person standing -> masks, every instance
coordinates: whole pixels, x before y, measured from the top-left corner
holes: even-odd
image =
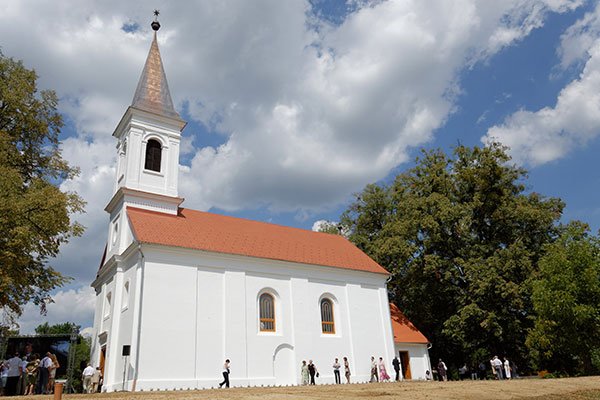
[[[301,369],[301,373],[302,385],[308,385],[309,383],[309,369],[305,360],[303,360],[302,363]]]
[[[490,361],[494,372],[495,372],[497,380],[503,380],[503,374],[502,370],[503,365],[502,361],[497,357],[499,356],[494,356],[494,358]]]
[[[318,378],[318,374],[316,366],[314,365],[312,360],[309,360],[308,369],[310,377],[310,385],[315,385],[315,374]]]
[[[21,373],[21,365],[22,361],[20,357],[18,352],[16,352],[13,357],[7,360],[8,371],[7,376],[7,380],[5,390],[5,395],[9,396],[13,396],[17,395],[17,388],[19,380]]]
[[[224,364],[223,367],[223,372],[222,372],[224,379],[220,384],[219,382],[219,388],[221,388],[224,384],[226,388],[230,387],[229,377],[230,373],[230,360],[226,359]]]
[[[486,367],[485,362],[482,361],[479,365],[478,368],[478,375],[480,380],[484,380],[486,377]]]
[[[504,356],[504,361],[503,363],[505,375],[506,379],[511,379],[511,370],[509,361],[506,356],[505,358]]]
[[[341,366],[338,360],[338,358],[335,358],[335,360],[333,366],[335,381],[336,384],[341,384],[340,371]]]
[[[347,357],[344,357],[343,359],[344,361],[345,375],[347,382],[347,384],[350,384],[350,378],[351,374],[349,364]]]
[[[27,386],[26,390],[25,395],[31,395],[35,394],[35,386],[37,379],[38,373],[38,369],[40,362],[39,355],[35,354],[31,356],[32,360],[28,363],[27,368]]]
[[[83,389],[84,393],[92,393],[92,383],[91,385],[93,375],[95,370],[94,369],[89,362],[84,370],[83,369],[82,375]]]
[[[52,364],[51,358],[49,357],[50,353],[48,351],[40,362],[38,369],[38,379],[36,389],[36,394],[47,394],[47,388],[49,376],[49,369]]]
[[[20,368],[21,374],[18,385],[17,390],[17,394],[20,395],[24,395],[27,387],[27,373],[28,357],[24,356],[22,359]]]
[[[395,373],[395,381],[399,381],[400,379],[400,362],[397,356],[393,359],[392,363]]]
[[[7,383],[8,373],[8,366],[6,362],[7,361],[0,360],[0,396],[2,396],[6,395],[6,391],[5,393]]]
[[[459,378],[461,381],[465,379],[467,375],[468,371],[468,367],[467,367],[466,363],[461,367],[459,369]]]
[[[371,360],[371,372],[370,381],[371,383],[379,381],[378,376],[377,368],[377,364],[374,357],[372,355]]]
[[[60,365],[57,358],[55,354],[50,354],[50,358],[52,362],[52,364],[49,368],[49,373],[48,386],[47,393],[53,393],[54,386],[57,369],[60,368]]]
[[[447,381],[447,368],[445,364],[442,360],[443,359],[439,359],[438,366],[437,364],[437,369],[438,373],[439,381]]]

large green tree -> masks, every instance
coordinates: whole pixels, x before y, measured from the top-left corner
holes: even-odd
[[[42,307],[51,300],[49,294],[51,290],[65,283],[66,278],[46,263],[58,254],[59,247],[75,235],[81,235],[83,227],[71,220],[72,213],[83,212],[83,203],[77,194],[61,191],[57,185],[63,180],[74,177],[78,170],[70,166],[61,156],[59,137],[62,120],[57,110],[57,96],[53,91],[47,90],[38,91],[36,83],[37,77],[35,72],[24,67],[23,63],[6,57],[0,52],[0,307],[14,315],[20,315],[22,306],[30,301]]]
[[[579,222],[574,222],[566,226],[558,240],[547,246],[546,253],[539,262],[540,268],[538,277],[533,283],[533,304],[536,315],[535,324],[526,341],[538,368],[569,374],[590,374],[600,372],[600,237],[590,235],[588,226]]]
[[[425,333],[433,344],[432,357],[444,357],[450,363],[479,362],[494,354],[506,355],[522,365],[527,355],[525,340],[527,329],[532,326],[531,277],[535,272],[544,245],[557,236],[556,223],[564,207],[562,200],[528,192],[525,185],[526,171],[511,164],[505,148],[495,143],[485,147],[456,147],[450,156],[440,150],[424,151],[413,168],[397,176],[392,184],[369,184],[342,215],[341,222],[350,233],[349,238],[390,272],[392,276],[389,284],[390,296],[418,328]]]

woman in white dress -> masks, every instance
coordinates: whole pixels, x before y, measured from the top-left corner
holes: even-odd
[[[504,361],[503,363],[506,379],[511,379],[511,371],[510,364],[507,358],[505,357],[504,356]]]

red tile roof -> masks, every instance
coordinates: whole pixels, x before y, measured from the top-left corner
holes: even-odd
[[[342,236],[277,225],[194,210],[181,208],[177,216],[130,207],[126,208],[134,235],[140,242],[246,256],[348,269],[383,274],[389,274],[386,270]]]
[[[395,304],[390,303],[390,309],[392,324],[394,339],[394,343],[429,343],[428,339],[411,323]]]

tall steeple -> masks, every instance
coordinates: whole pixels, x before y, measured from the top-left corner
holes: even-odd
[[[157,19],[159,12],[155,10],[155,18],[151,25],[154,31],[154,35],[144,68],[140,77],[131,106],[138,109],[173,118],[181,118],[174,108],[167,81],[157,41],[157,32],[160,28],[160,24]]]
[[[113,134],[117,141],[117,160],[115,181],[112,198],[105,209],[110,215],[111,223],[108,236],[107,258],[120,254],[131,244],[132,237],[129,233],[126,213],[127,207],[141,208],[172,215],[176,215],[183,199],[178,196],[178,179],[181,132],[186,124],[174,109],[157,42],[156,33],[161,26],[155,17],[152,23],[154,35],[148,56],[131,105],[125,112]]]

